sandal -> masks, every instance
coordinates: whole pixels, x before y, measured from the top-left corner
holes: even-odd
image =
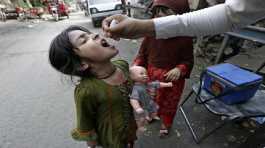
[[[165,138],[169,136],[170,128],[171,127],[167,127],[163,124],[162,123],[159,131],[159,137],[161,138]]]
[[[153,119],[149,116],[146,116],[145,118],[148,123],[151,123]]]
[[[162,138],[166,138],[169,134],[169,130],[167,129],[160,129],[159,132],[159,137]]]

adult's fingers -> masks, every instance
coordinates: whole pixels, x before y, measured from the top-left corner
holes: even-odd
[[[172,81],[173,76],[173,72],[171,70],[164,75],[165,77],[166,75],[166,80],[168,81]]]
[[[166,78],[167,81],[171,81],[172,77],[172,74],[170,70],[166,75],[167,75]]]
[[[172,81],[175,81],[179,79],[180,78],[176,75],[175,74],[172,78]]]
[[[127,18],[127,16],[118,14],[119,15],[115,15],[105,18],[102,22],[102,28],[105,33],[105,34],[107,37],[111,37],[113,38],[119,36],[122,32],[125,26],[123,26],[125,25],[121,22]],[[116,26],[110,27],[110,22],[111,24],[112,20],[116,20],[117,22]]]
[[[175,71],[173,81],[175,81],[179,79],[180,75],[180,73],[176,72]]]
[[[170,71],[166,73],[165,72],[164,77],[165,77],[169,75]]]
[[[109,26],[111,22],[114,18],[114,16],[112,16],[105,18],[102,22],[102,27],[103,31],[107,31],[106,32],[111,28]]]
[[[168,80],[169,72],[166,72],[168,73],[164,74],[165,80]]]
[[[170,71],[167,76],[166,80],[171,81],[175,81],[179,79],[179,74],[177,72],[171,71]]]

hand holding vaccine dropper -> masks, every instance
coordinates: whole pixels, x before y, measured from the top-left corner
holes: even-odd
[[[113,19],[110,24],[109,26],[110,28],[115,27],[118,23],[118,21],[114,19]],[[119,38],[114,38],[114,40],[119,41],[121,39]]]

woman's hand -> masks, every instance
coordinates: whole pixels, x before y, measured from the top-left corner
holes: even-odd
[[[167,81],[175,81],[179,79],[181,74],[181,70],[178,68],[174,68],[172,69],[163,76],[165,76]]]
[[[142,20],[134,19],[124,15],[122,15],[118,14],[120,15],[115,15],[105,18],[102,23],[102,28],[106,37],[109,37],[114,39],[125,38],[134,39],[132,38],[137,38],[145,36],[154,36],[155,34],[154,28],[154,24],[152,20]],[[116,20],[117,22],[116,26],[110,27],[110,24],[112,20]]]

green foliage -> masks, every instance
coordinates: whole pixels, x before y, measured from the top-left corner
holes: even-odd
[[[32,6],[29,0],[17,0],[17,4],[19,7],[28,8],[32,8]]]
[[[31,3],[33,7],[44,7],[44,6],[41,1],[42,0],[31,0]]]

